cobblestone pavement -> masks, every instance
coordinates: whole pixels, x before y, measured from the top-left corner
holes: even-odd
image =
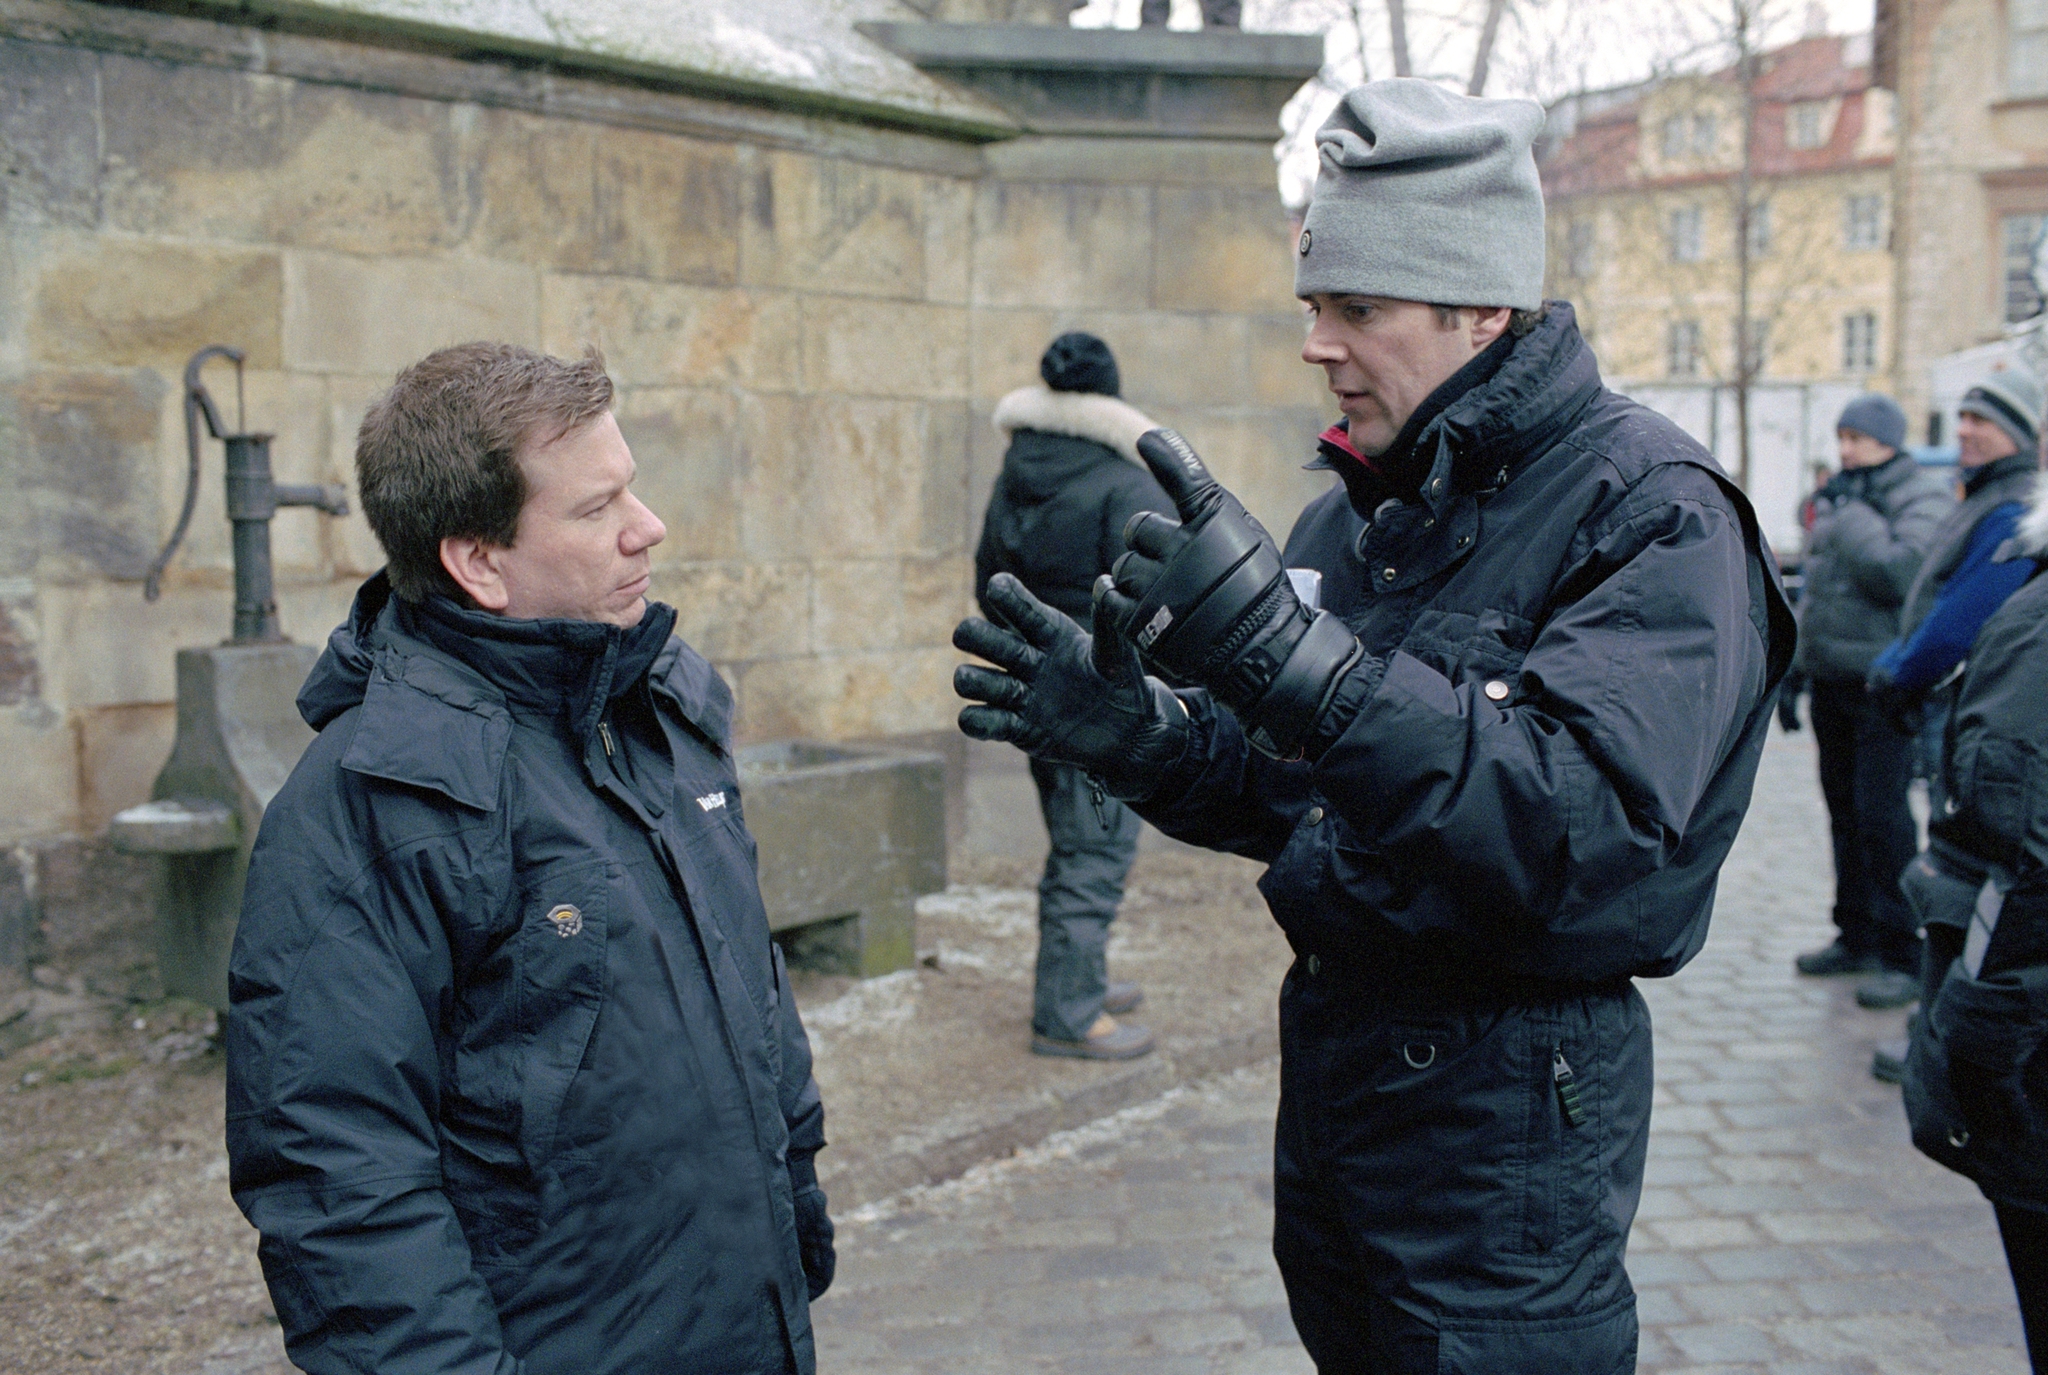
[[[1793,954],[1829,938],[1825,914],[1831,879],[1809,735],[1773,739],[1747,826],[1725,873],[1713,934],[1704,952],[1677,978],[1644,985],[1655,1017],[1659,1084],[1647,1183],[1629,1257],[1643,1320],[1642,1370],[1655,1372],[2023,1375],[2019,1322],[1990,1211],[1974,1188],[1911,1150],[1896,1091],[1867,1075],[1873,1043],[1898,1032],[1902,1017],[1857,1009],[1851,982],[1801,980],[1790,971]],[[1270,1256],[1270,1126],[1277,1080],[1270,1063],[1120,1114],[942,1186],[912,1192],[842,1220],[838,1285],[816,1308],[822,1370],[837,1375],[996,1371],[1306,1373]]]

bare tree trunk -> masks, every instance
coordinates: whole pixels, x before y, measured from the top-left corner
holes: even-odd
[[[1740,97],[1740,155],[1735,206],[1735,240],[1737,277],[1736,365],[1734,373],[1738,446],[1737,485],[1748,491],[1752,470],[1750,407],[1752,386],[1761,368],[1762,341],[1756,337],[1752,298],[1752,250],[1751,223],[1753,212],[1755,91],[1757,59],[1752,0],[1730,0]]]
[[[1483,95],[1489,72],[1491,53],[1496,41],[1500,25],[1509,0],[1489,0],[1479,37],[1474,63],[1468,87],[1468,94],[1474,96]]]
[[[1394,72],[1397,77],[1406,77],[1412,74],[1406,19],[1405,0],[1387,0],[1387,5]]]

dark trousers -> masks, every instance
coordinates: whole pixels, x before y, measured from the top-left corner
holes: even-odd
[[[1622,1258],[1644,1175],[1653,1077],[1649,1012],[1634,988],[1541,1004],[1475,1007],[1410,1000],[1398,1005],[1296,961],[1281,994],[1281,1092],[1274,1165],[1275,1253],[1295,1326],[1321,1375],[1622,1375],[1635,1369],[1638,1318]],[[1573,1121],[1557,1091],[1553,1064],[1561,1055],[1574,1072],[1580,1115]]]
[[[2048,1375],[2048,1214],[2008,1205],[1994,1205],[2018,1300],[2025,1331],[2030,1362],[2037,1375]]]
[[[1917,853],[1917,832],[1906,800],[1914,765],[1915,740],[1890,724],[1859,683],[1816,680],[1811,689],[1811,718],[1818,752],[1821,784],[1829,814],[1836,882],[1833,916],[1843,946],[1859,954],[1875,953],[1888,969],[1916,972],[1919,963],[1913,919],[1897,880]]]
[[[1077,768],[1032,760],[1030,766],[1051,844],[1039,887],[1040,938],[1036,969],[1033,1028],[1038,1035],[1061,1040],[1081,1040],[1102,1012],[1107,983],[1105,956],[1109,925],[1114,919],[1133,860],[1142,824],[1138,816],[1112,798],[1103,798],[1099,815],[1087,775]]]
[[[1241,0],[1200,0],[1204,28],[1239,28],[1241,21]],[[1170,0],[1142,0],[1140,15],[1141,27],[1164,27],[1170,16]]]

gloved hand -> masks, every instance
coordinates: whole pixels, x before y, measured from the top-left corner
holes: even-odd
[[[1782,729],[1789,733],[1795,733],[1803,729],[1799,713],[1799,699],[1806,686],[1806,680],[1803,674],[1789,671],[1780,683],[1777,704],[1777,716]]]
[[[814,1301],[827,1292],[836,1272],[835,1228],[828,1214],[826,1195],[814,1184],[795,1192],[793,1198],[801,1264],[806,1277],[809,1298]]]
[[[1873,669],[1866,683],[1866,690],[1881,714],[1899,734],[1910,737],[1917,735],[1926,723],[1925,694],[1901,688],[1884,671]]]
[[[1109,627],[1104,606],[1097,603],[1093,638],[1065,615],[1037,600],[1013,575],[997,573],[987,586],[986,602],[1013,630],[975,618],[960,623],[953,635],[954,646],[998,665],[1002,672],[967,663],[954,671],[955,692],[975,703],[959,713],[959,728],[971,738],[1010,742],[1034,758],[1077,766],[1098,779],[1113,797],[1142,801],[1186,750],[1189,728],[1187,711],[1164,684],[1145,675],[1136,651]]]
[[[1152,665],[1177,679],[1202,685],[1236,715],[1252,745],[1279,759],[1301,758],[1343,673],[1363,656],[1356,638],[1336,616],[1308,609],[1293,593],[1277,545],[1236,498],[1216,482],[1180,434],[1159,428],[1140,437],[1136,447],[1182,516],[1179,524],[1151,511],[1134,516],[1123,532],[1128,551],[1097,586],[1098,607],[1109,607],[1114,623]]]

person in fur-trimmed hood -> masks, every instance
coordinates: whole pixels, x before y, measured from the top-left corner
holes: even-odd
[[[1014,575],[1040,599],[1080,619],[1088,617],[1093,583],[1124,550],[1120,536],[1129,518],[1142,511],[1171,512],[1172,504],[1136,454],[1135,441],[1155,423],[1121,399],[1118,367],[1108,345],[1094,335],[1073,331],[1053,340],[1040,361],[1044,385],[1020,388],[1001,398],[994,415],[994,427],[1009,441],[1003,467],[994,488],[976,555],[976,595],[985,612],[987,584],[999,572]],[[1098,791],[1080,769],[1033,760],[1031,766],[1051,844],[1040,886],[1040,945],[1036,969],[1032,1049],[1039,1054],[1098,1059],[1134,1058],[1151,1050],[1154,1038],[1144,1028],[1115,1021],[1142,1000],[1135,984],[1108,984],[1104,951],[1142,825],[1135,815]]]
[[[1942,766],[1949,799],[1930,829],[1929,847],[1906,871],[1901,884],[1926,928],[1921,1015],[1912,1019],[1902,1087],[1916,1147],[1976,1182],[1993,1206],[2006,1247],[2034,1369],[2048,1372],[2048,1051],[2048,797],[2048,711],[2043,710],[2043,685],[2048,679],[2048,512],[2048,484],[2036,478],[2029,509],[1995,558],[2023,582],[1985,622],[1973,644],[1945,739]]]

